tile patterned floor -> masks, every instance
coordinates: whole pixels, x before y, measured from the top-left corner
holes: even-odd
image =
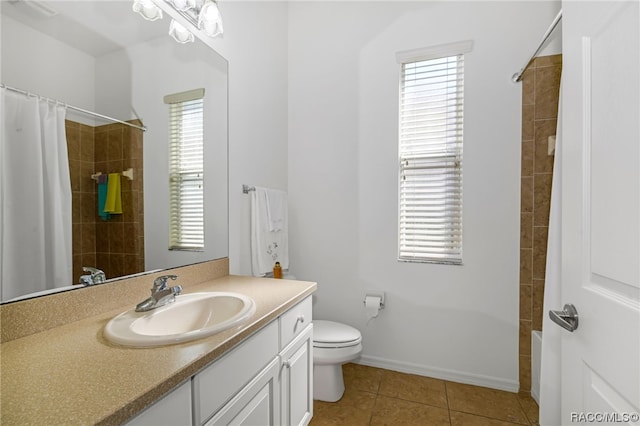
[[[345,364],[343,368],[346,389],[343,398],[334,404],[314,400],[314,415],[310,426],[383,426],[429,426],[433,425],[462,426],[483,426],[538,425],[538,406],[530,396],[451,382],[355,364]]]

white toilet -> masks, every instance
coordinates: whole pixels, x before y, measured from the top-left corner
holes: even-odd
[[[341,399],[345,389],[343,380],[342,365],[359,357],[362,351],[362,337],[360,331],[350,326],[332,321],[320,320],[314,320],[313,343],[313,360],[314,370],[313,385],[314,399],[330,402],[335,402]]]

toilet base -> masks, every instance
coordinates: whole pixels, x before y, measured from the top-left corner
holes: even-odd
[[[338,364],[314,365],[313,388],[313,399],[328,402],[335,402],[341,399],[345,389],[342,370],[342,364],[338,363]]]

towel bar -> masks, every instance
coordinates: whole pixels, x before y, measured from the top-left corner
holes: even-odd
[[[251,191],[255,191],[255,187],[244,184],[242,186],[242,190],[244,194],[248,194]]]
[[[133,180],[134,178],[134,173],[133,168],[130,168],[126,170],[121,172],[121,175],[128,178],[129,180]],[[91,179],[97,181],[99,177],[103,174],[102,172],[98,172],[96,173],[91,175]]]

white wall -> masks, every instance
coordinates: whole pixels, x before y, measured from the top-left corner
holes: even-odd
[[[95,67],[95,58],[83,52],[29,27],[5,15],[2,15],[1,38],[2,74],[2,80],[4,84],[67,103],[71,105],[87,109],[94,110],[95,102],[94,83]],[[67,115],[78,121],[88,124],[94,124],[90,118],[76,116],[70,111]]]
[[[293,2],[289,10],[289,172],[291,265],[299,279],[318,281],[313,316],[346,322],[362,330],[364,343],[363,363],[516,391],[518,387],[519,200],[521,85],[512,83],[509,77],[523,65],[556,13],[559,4],[539,2],[351,2]],[[464,266],[405,263],[397,262],[397,131],[398,69],[395,52],[470,39],[474,41],[474,50],[465,57]],[[371,323],[366,321],[362,302],[367,288],[386,291],[387,307]]]
[[[287,68],[287,2],[260,1],[254,2],[249,1],[229,2],[224,1],[219,4],[225,30],[223,37],[215,40],[217,51],[229,60],[229,218],[230,237],[229,246],[230,269],[233,274],[251,274],[249,234],[250,213],[249,206],[250,196],[242,193],[242,184],[263,186],[287,190],[287,90],[288,81]]]

